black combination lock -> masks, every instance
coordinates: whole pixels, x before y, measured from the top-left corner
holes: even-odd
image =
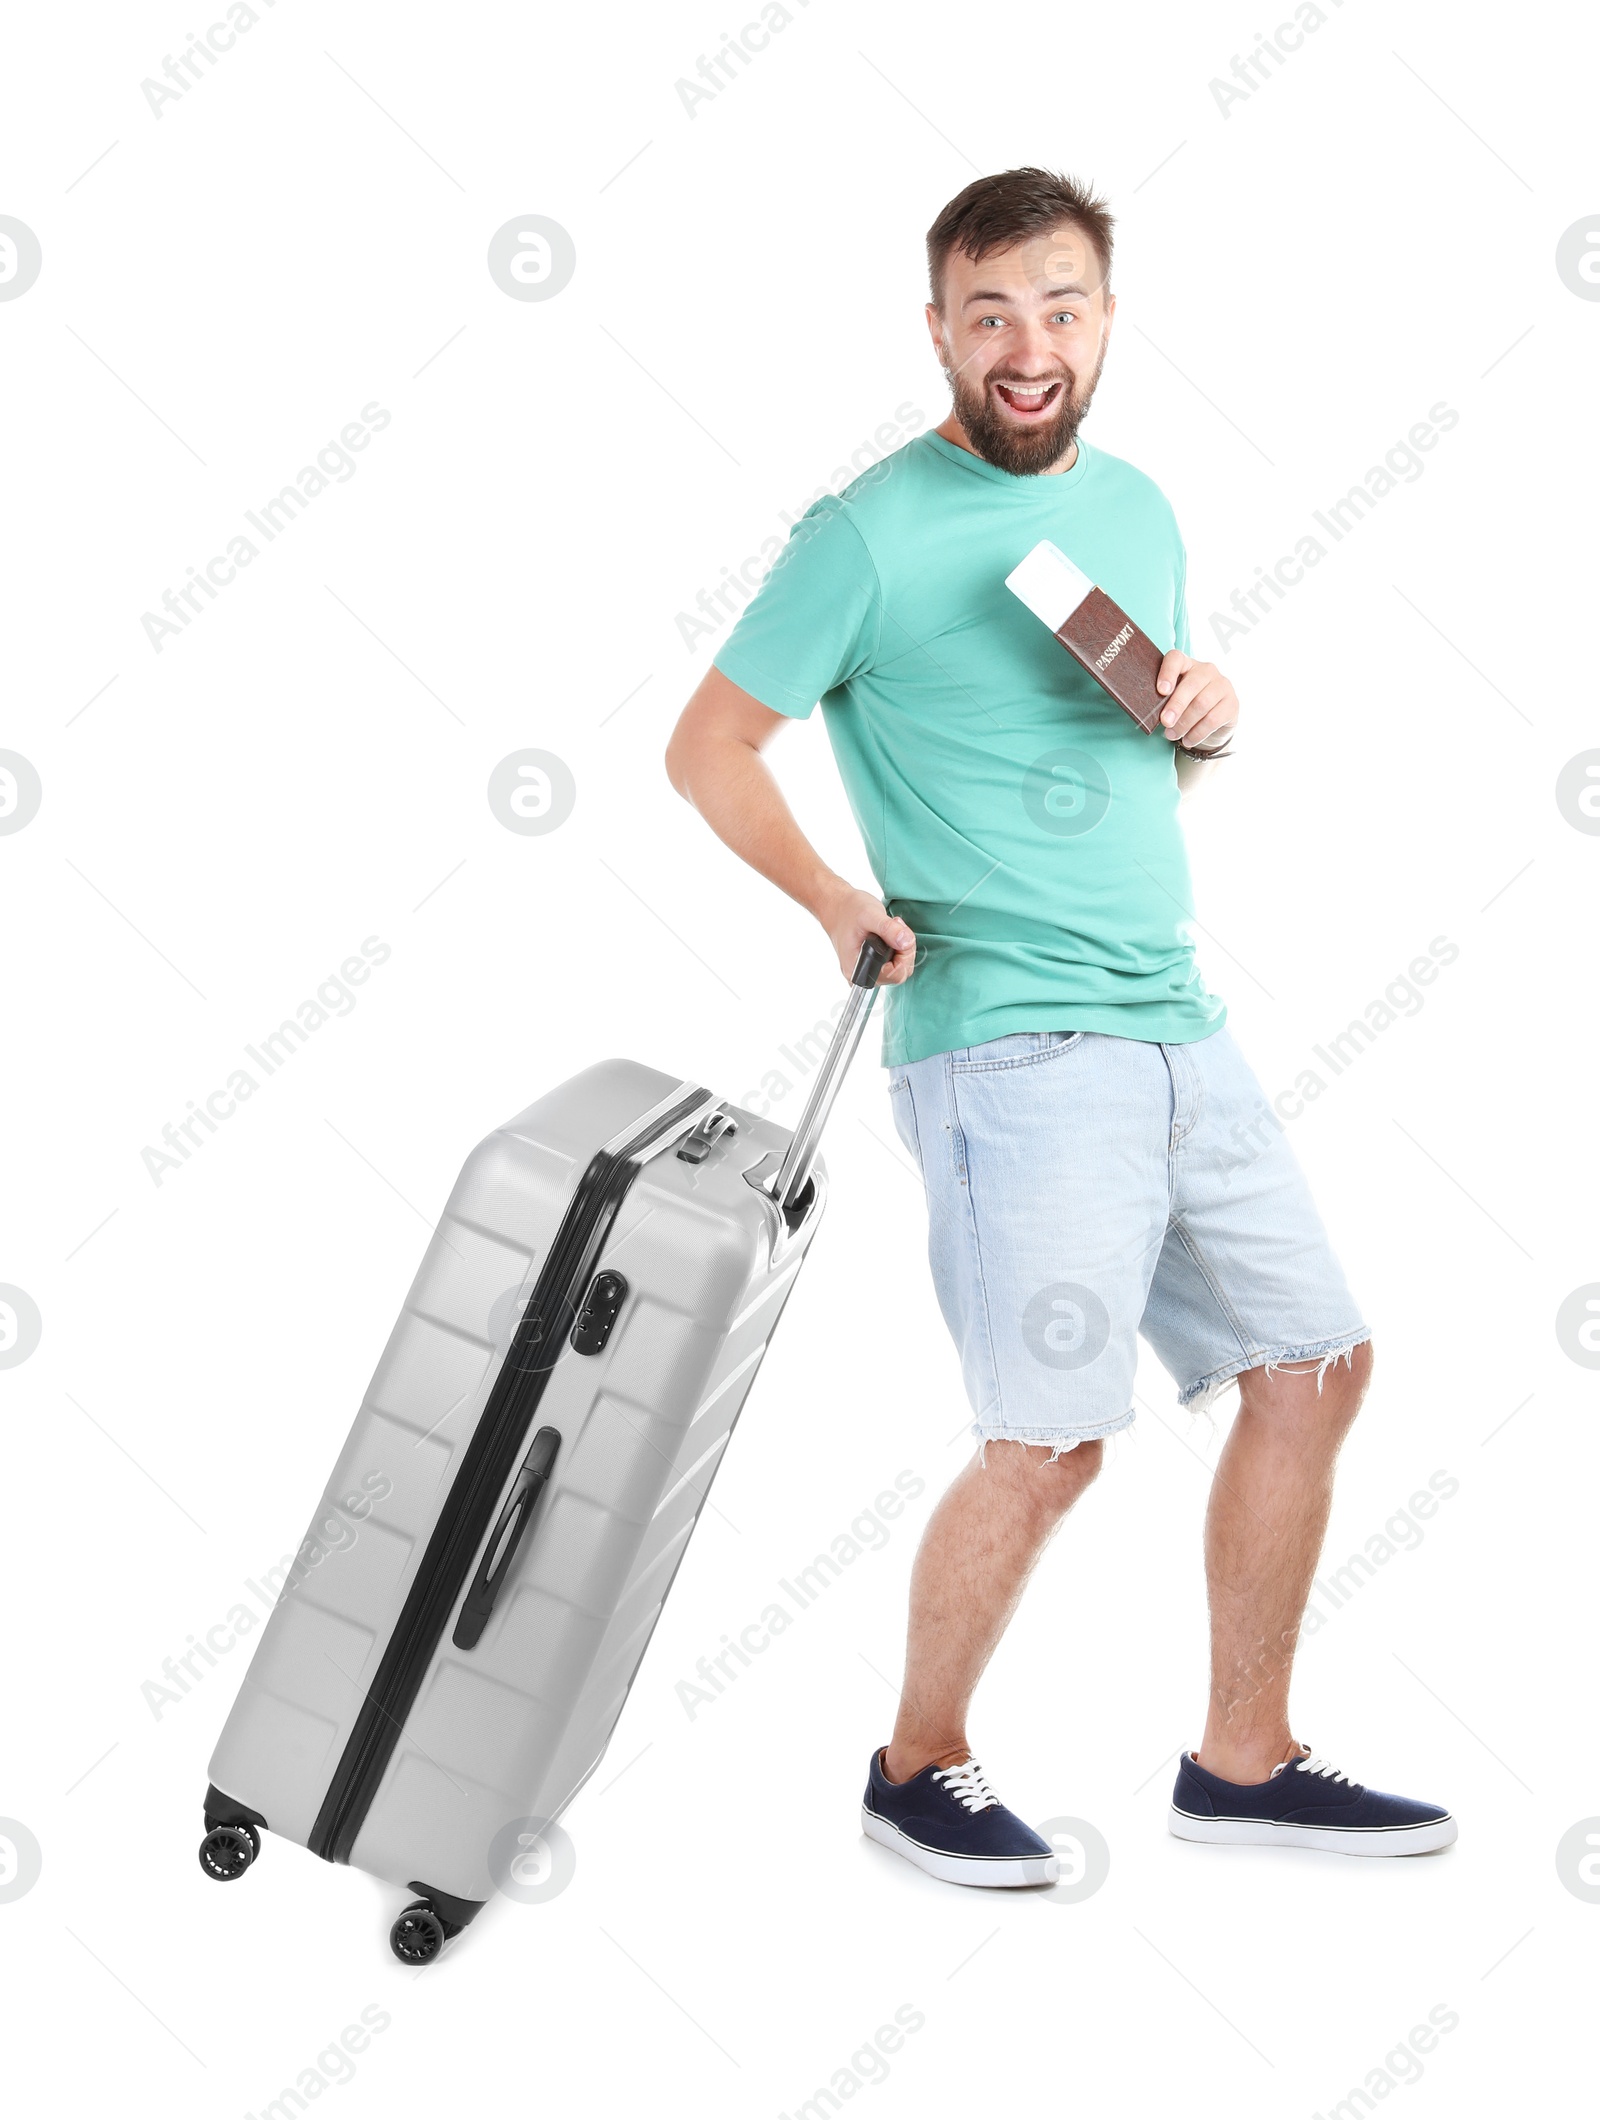
[[[628,1291],[626,1279],[619,1273],[608,1269],[597,1274],[583,1300],[570,1335],[570,1345],[579,1355],[595,1355],[606,1346]]]

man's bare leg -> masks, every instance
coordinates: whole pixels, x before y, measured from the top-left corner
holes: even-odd
[[[930,1764],[953,1765],[967,1757],[966,1720],[972,1695],[1046,1545],[1065,1514],[1099,1471],[1104,1446],[1098,1441],[1082,1443],[1050,1462],[1048,1447],[990,1440],[985,1448],[986,1465],[975,1456],[939,1502],[926,1528],[912,1572],[905,1680],[894,1732],[884,1766],[891,1781],[903,1782]]]
[[[1209,1710],[1199,1764],[1230,1783],[1261,1783],[1295,1749],[1287,1709],[1294,1651],[1330,1514],[1336,1456],[1366,1391],[1373,1360],[1369,1342],[1329,1365],[1317,1390],[1317,1361],[1240,1376],[1240,1407],[1216,1469],[1205,1527],[1205,1557],[1211,1620],[1212,1676]]]

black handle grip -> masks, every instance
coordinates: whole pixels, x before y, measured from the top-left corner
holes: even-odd
[[[854,986],[868,988],[875,987],[883,970],[892,960],[895,952],[882,938],[875,934],[869,934],[864,941],[851,981]]]
[[[538,1431],[499,1520],[489,1538],[480,1566],[464,1601],[451,1639],[456,1647],[470,1650],[477,1645],[512,1565],[539,1495],[547,1481],[561,1440],[558,1430],[546,1426]]]

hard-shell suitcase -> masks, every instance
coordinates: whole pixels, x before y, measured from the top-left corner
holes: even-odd
[[[819,1133],[864,1028],[888,950],[870,937],[794,1135],[695,1086],[626,1059],[601,1062],[559,1086],[479,1144],[458,1179],[210,1761],[201,1866],[218,1881],[240,1877],[259,1853],[262,1828],[406,1887],[415,1895],[390,1939],[405,1962],[427,1963],[501,1883],[507,1831],[557,1818],[602,1758],[735,1422],[818,1224],[825,1193]]]

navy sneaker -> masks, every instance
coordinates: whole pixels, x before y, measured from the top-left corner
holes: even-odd
[[[886,1778],[881,1749],[873,1754],[862,1809],[863,1829],[869,1837],[899,1853],[935,1878],[964,1885],[1004,1887],[1056,1883],[1060,1864],[1051,1846],[999,1801],[973,1758],[951,1768],[928,1767],[901,1784]]]
[[[1191,1751],[1180,1759],[1169,1824],[1172,1834],[1195,1842],[1293,1846],[1365,1856],[1420,1854],[1440,1849],[1457,1840],[1457,1823],[1441,1806],[1368,1789],[1302,1746],[1305,1756],[1279,1764],[1264,1783],[1232,1784],[1202,1768]]]

